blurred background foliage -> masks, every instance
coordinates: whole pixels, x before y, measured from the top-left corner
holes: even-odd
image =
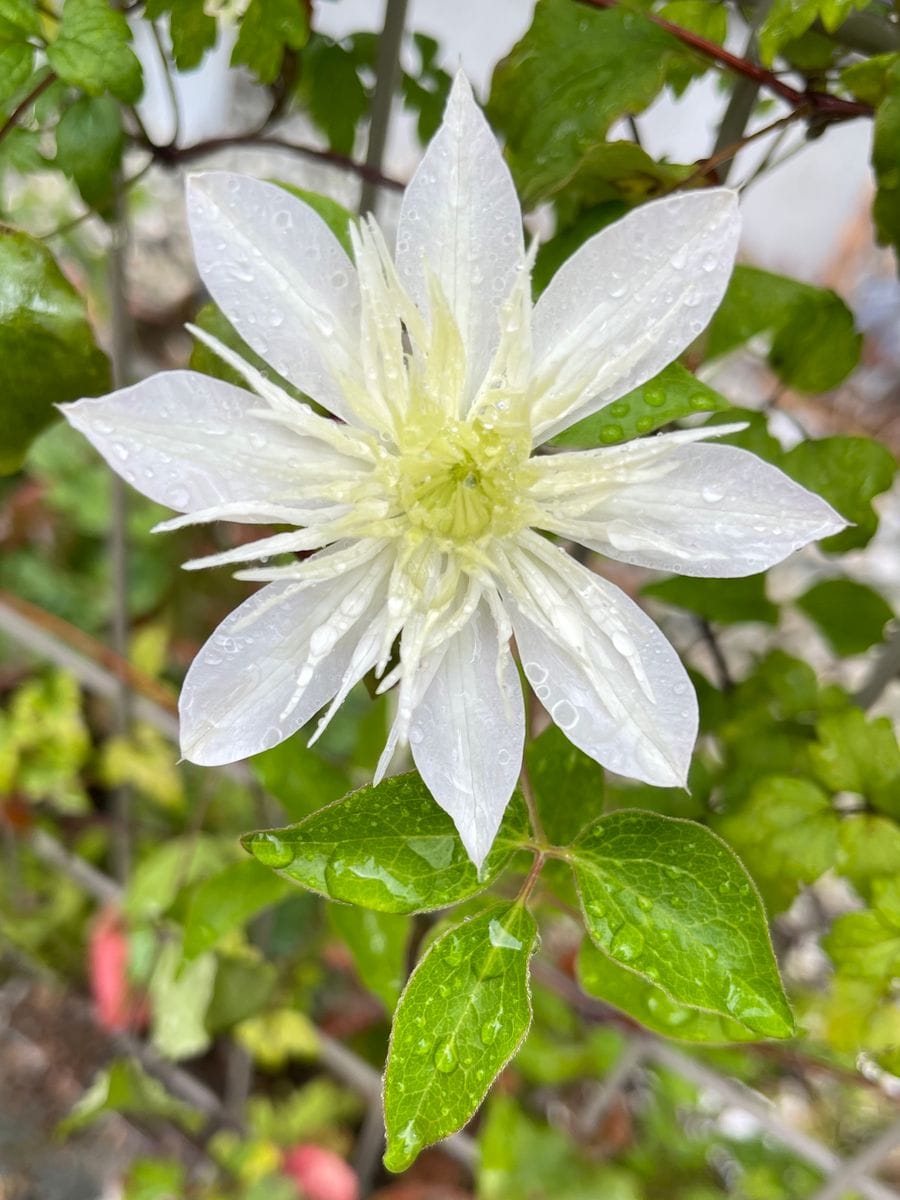
[[[222,367],[181,332],[187,319],[239,344],[194,280],[180,206],[181,170],[220,161],[296,186],[341,231],[366,181],[390,226],[397,183],[366,133],[394,104],[424,144],[440,120],[456,52],[405,24],[403,4],[388,4],[384,32],[321,33],[323,1],[0,0],[0,835],[5,1086],[0,1086],[0,1189],[5,1197],[98,1195],[110,1180],[127,1200],[347,1200],[372,1193],[396,1200],[769,1199],[898,1195],[900,1157],[886,1158],[886,1185],[857,1179],[828,1193],[835,1153],[849,1156],[895,1122],[900,1083],[900,810],[897,449],[900,442],[896,290],[890,322],[864,339],[855,312],[833,288],[742,263],[711,326],[679,364],[559,438],[566,446],[606,445],[684,421],[748,422],[726,440],[753,450],[826,498],[853,524],[770,575],[735,580],[665,579],[618,567],[614,578],[658,617],[692,668],[703,727],[688,791],[656,789],[607,776],[550,730],[530,750],[534,786],[548,830],[567,841],[597,814],[633,806],[704,822],[736,849],[760,888],[800,1030],[793,1042],[716,1047],[733,1034],[582,948],[571,882],[551,866],[535,899],[543,946],[534,978],[534,1029],[465,1140],[428,1153],[398,1182],[380,1168],[379,1080],[393,1007],[413,962],[447,917],[388,914],[330,903],[294,887],[244,854],[241,832],[300,820],[370,779],[386,733],[388,705],[360,688],[313,750],[301,734],[243,766],[206,772],[176,761],[174,712],[178,683],[198,646],[247,589],[224,575],[183,575],[178,564],[243,536],[237,527],[149,534],[164,512],[132,492],[125,503],[85,441],[55,420],[55,403],[104,392],[117,377],[183,364],[218,374]],[[493,75],[486,101],[539,247],[535,292],[585,239],[633,207],[673,189],[755,180],[775,168],[786,129],[804,146],[849,119],[872,127],[872,225],[856,272],[893,289],[890,255],[900,245],[900,33],[897,8],[884,0],[541,1]],[[662,95],[679,97],[712,73],[722,94],[715,141],[696,162],[670,162],[645,149],[638,122]],[[234,68],[218,98],[217,131],[193,134],[183,82],[216,58]],[[182,110],[162,137],[141,94],[150,84]],[[127,538],[127,577],[117,587],[110,512]],[[732,180],[735,156],[762,135],[766,153]],[[124,796],[129,814],[127,870],[117,852]],[[127,616],[128,645],[109,650],[108,630]],[[476,896],[455,915],[479,913],[488,900]]]

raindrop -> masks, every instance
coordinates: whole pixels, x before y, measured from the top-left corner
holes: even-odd
[[[441,1043],[434,1053],[434,1063],[437,1070],[444,1074],[451,1074],[458,1067],[458,1056],[452,1041],[448,1041]]]
[[[721,488],[710,484],[702,487],[701,492],[702,499],[707,503],[711,504],[715,504],[719,502],[723,499],[724,493]]]
[[[482,1025],[480,1032],[480,1036],[482,1043],[486,1046],[491,1045],[495,1040],[500,1028],[499,1014],[493,1020]]]
[[[416,1056],[420,1057],[426,1055],[431,1051],[433,1044],[433,1039],[426,1037],[422,1037],[415,1042],[412,1048],[412,1053]]]
[[[630,410],[630,405],[626,402],[619,401],[611,405],[609,409],[610,415],[617,418],[623,418],[627,416]]]
[[[628,657],[632,656],[636,650],[635,644],[629,636],[620,630],[616,630],[612,635],[612,643],[614,648],[622,655]]]
[[[255,858],[265,866],[278,869],[286,867],[294,860],[295,854],[293,848],[284,842],[276,833],[266,832],[255,836],[250,845],[251,851]]]
[[[645,912],[649,912],[653,906],[652,900],[648,897],[641,894],[636,895],[636,901],[638,908]]]
[[[609,444],[622,440],[624,436],[624,431],[620,425],[616,424],[604,425],[600,432],[600,441]]]
[[[623,925],[615,933],[610,944],[610,952],[612,956],[624,962],[631,962],[639,956],[644,947],[644,936],[635,926]]]
[[[643,433],[650,432],[653,428],[655,423],[653,418],[649,416],[643,416],[637,419],[636,426],[638,432]]]

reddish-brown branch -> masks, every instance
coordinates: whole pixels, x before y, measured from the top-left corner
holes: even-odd
[[[687,46],[736,74],[752,79],[762,87],[779,96],[793,107],[804,107],[833,121],[873,115],[873,107],[860,101],[852,100],[813,90],[801,91],[786,83],[772,72],[749,60],[732,53],[716,43],[650,12],[643,12],[643,16]],[[619,7],[619,0],[577,0],[582,4],[603,10]]]

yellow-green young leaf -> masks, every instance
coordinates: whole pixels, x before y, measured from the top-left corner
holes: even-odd
[[[522,905],[499,905],[450,930],[434,942],[413,973],[396,1009],[385,1076],[384,1101],[387,1147],[384,1163],[392,1171],[404,1171],[424,1148],[460,1129],[477,1110],[492,1082],[520,1046],[532,1020],[527,966],[538,934],[533,919]]]
[[[405,914],[385,913],[346,905],[333,904],[328,906],[328,917],[331,927],[350,951],[360,979],[381,1001],[388,1012],[392,1012],[398,1000],[405,978],[407,948],[411,924],[409,916]]]
[[[680,363],[672,363],[652,379],[595,414],[576,424],[553,439],[555,445],[581,447],[616,444],[651,432],[668,423],[702,412],[721,412],[731,406],[723,396],[699,380]]]
[[[584,991],[622,1011],[648,1028],[667,1037],[698,1043],[716,1044],[758,1040],[758,1034],[734,1020],[676,1003],[657,985],[620,966],[587,939],[582,943],[577,962],[578,977]]]
[[[106,0],[65,0],[57,36],[47,49],[48,61],[60,79],[92,95],[110,92],[123,102],[131,104],[139,99],[143,88],[141,66],[130,45],[131,35],[126,18]]]
[[[582,834],[569,851],[589,935],[611,959],[659,987],[674,1003],[731,1018],[764,1036],[785,1037],[793,1032],[793,1021],[778,974],[762,904],[750,878],[733,852],[712,831],[698,824],[645,811],[623,810],[603,817]]]
[[[167,1057],[174,1059],[189,1058],[205,1051],[211,1041],[204,1020],[212,997],[217,966],[216,956],[210,952],[186,963],[183,958],[181,945],[175,939],[162,943],[148,986],[152,1012],[152,1028],[151,1039],[154,1047]]]
[[[830,33],[838,28],[855,8],[864,8],[868,0],[774,0],[761,27],[759,37],[760,53],[763,63],[771,67],[777,54],[782,48],[801,36],[819,19]]]
[[[846,817],[840,822],[837,872],[847,877],[862,896],[867,898],[880,880],[900,876],[900,827],[892,818],[858,811]]]
[[[885,625],[894,615],[890,606],[880,594],[871,588],[854,580],[839,578],[818,582],[794,602],[817,626],[836,653],[845,656],[860,654],[882,640]]]
[[[102,393],[110,388],[108,360],[97,347],[86,317],[84,302],[60,270],[47,248],[26,234],[0,225],[0,426],[4,430],[0,444],[0,474],[12,472],[20,466],[32,440],[55,416],[54,404]]]
[[[652,101],[665,82],[667,64],[672,56],[682,57],[675,39],[637,13],[618,8],[598,12],[565,0],[543,0],[535,8],[532,25],[495,71],[487,110],[492,124],[504,135],[507,157],[526,209],[554,195],[572,180],[616,119],[626,114],[640,112]]]
[[[877,881],[873,888],[872,908],[861,912],[848,913],[838,918],[822,944],[842,974],[854,978],[865,979],[888,985],[900,969],[900,884],[896,879]]]
[[[454,904],[485,889],[506,865],[515,847],[528,840],[527,814],[520,793],[514,794],[494,844],[479,874],[469,859],[450,817],[439,808],[416,772],[387,779],[377,786],[366,786],[293,826],[244,835],[243,845],[260,862],[305,887],[333,899],[385,912],[406,913],[425,911]]]
[[[0,37],[25,37],[33,35],[39,36],[41,31],[40,16],[37,5],[31,0],[0,0]]]
[[[187,1104],[172,1097],[158,1080],[146,1074],[136,1060],[120,1058],[99,1073],[66,1118],[57,1127],[57,1135],[66,1136],[89,1125],[104,1113],[116,1112],[138,1117],[161,1117],[189,1130],[196,1130],[202,1122],[201,1115]]]
[[[222,871],[203,880],[194,891],[188,906],[184,935],[184,958],[189,961],[213,947],[227,934],[242,927],[260,912],[283,898],[290,890],[288,884],[253,860],[246,860],[226,866]]]

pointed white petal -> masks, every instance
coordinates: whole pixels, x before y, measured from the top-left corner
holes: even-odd
[[[414,712],[408,734],[415,764],[436,801],[453,819],[469,855],[478,868],[489,851],[521,769],[524,729],[523,701],[517,674],[507,645],[499,642],[497,628],[484,602],[469,621],[445,646],[439,667]]]
[[[342,419],[358,424],[338,382],[341,375],[356,375],[355,349],[358,343],[359,293],[356,272],[347,255],[320,215],[284,189],[246,176],[217,171],[191,175],[187,187],[188,212],[198,270],[211,295],[245,341],[283,377]]]
[[[703,330],[721,300],[733,267],[740,227],[736,193],[724,188],[678,194],[642,206],[588,240],[560,269],[537,303],[532,320],[535,358],[533,394],[535,442],[545,440],[651,378],[681,353]]]
[[[506,597],[525,674],[550,716],[574,744],[614,772],[660,786],[684,786],[697,733],[698,715],[695,693],[678,655],[649,617],[619,589],[590,571],[535,534],[521,538],[523,548],[511,553]]]
[[[314,474],[317,466],[346,464],[348,472],[359,472],[359,464],[322,444],[252,414],[264,405],[258,397],[217,379],[189,371],[164,372],[108,395],[59,406],[69,422],[82,432],[116,471],[151,499],[179,511],[190,512],[238,501],[290,500],[292,487]]]
[[[490,364],[500,336],[499,312],[525,260],[520,208],[511,176],[487,121],[475,103],[470,86],[461,72],[454,81],[442,124],[404,194],[398,226],[396,260],[400,279],[423,313],[429,310],[428,270],[432,271],[457,323],[468,357],[465,398],[470,403]]]
[[[256,593],[223,621],[195,658],[183,685],[180,701],[182,752],[188,760],[203,765],[215,765],[238,760],[273,746],[302,726],[336,693],[375,614],[383,607],[391,557],[387,553],[375,562],[309,586],[287,582],[271,583]]]
[[[602,455],[596,459],[598,500],[588,508],[592,491],[588,488],[581,503],[560,499],[546,506],[553,519],[553,529],[611,558],[643,566],[695,576],[736,577],[762,572],[805,544],[840,531],[847,523],[828,503],[752,453],[730,446],[674,443],[647,469],[634,471],[630,480],[626,471],[610,485],[605,485]],[[653,440],[658,444],[670,442],[668,435]]]

